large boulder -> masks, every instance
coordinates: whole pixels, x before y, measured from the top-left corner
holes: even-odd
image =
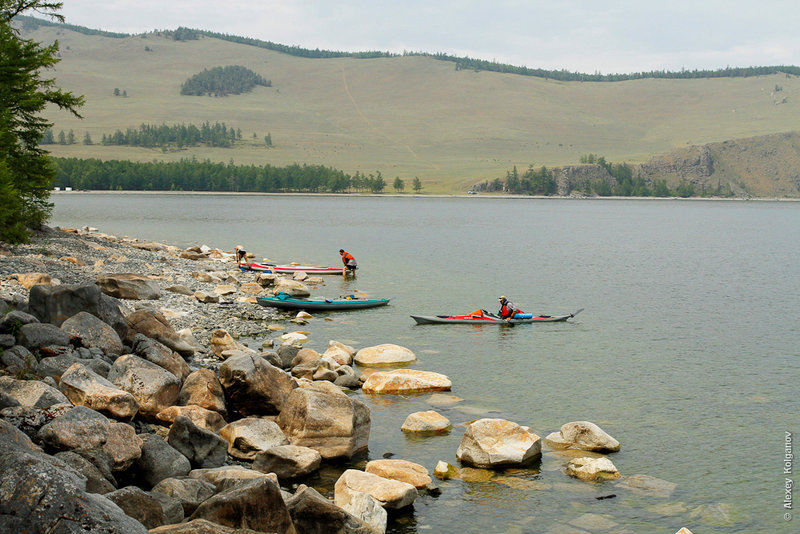
[[[227,417],[227,410],[225,402],[225,395],[219,380],[214,372],[205,368],[201,368],[187,376],[183,383],[178,399],[179,405],[194,405],[217,412],[223,417]]]
[[[280,413],[283,409],[290,392],[296,387],[296,383],[287,373],[270,364],[263,358],[257,355],[241,354],[230,358],[221,365],[219,372],[219,380],[229,400],[228,405],[244,416],[255,415],[268,415]]]
[[[272,478],[277,482],[277,477],[273,477],[269,474],[264,473],[238,465],[226,465],[214,468],[202,468],[192,470],[189,475],[191,478],[198,479],[213,485],[215,492],[223,492],[243,482],[255,479]]]
[[[166,478],[187,476],[191,469],[191,465],[188,459],[177,450],[169,445],[161,436],[154,434],[140,435],[142,441],[141,456],[134,464],[134,468],[136,476],[146,482],[148,487],[153,487]]]
[[[17,343],[32,351],[35,351],[44,347],[53,346],[68,346],[70,343],[70,336],[60,328],[52,324],[46,323],[30,323],[21,326],[16,337]]]
[[[281,534],[297,534],[278,485],[266,476],[248,481],[242,482],[231,488],[215,495],[199,505],[190,519],[205,519],[224,526],[239,528],[250,528],[257,531]]]
[[[31,380],[19,380],[6,376],[0,376],[0,393],[14,399],[22,406],[41,408],[45,408],[56,404],[69,403],[68,398],[59,390],[41,381]]]
[[[103,494],[116,490],[113,477],[108,478],[91,462],[79,454],[72,451],[63,451],[55,454],[54,457],[68,464],[86,478],[86,491],[90,493]]]
[[[559,432],[552,433],[545,438],[545,442],[552,447],[558,449],[562,449],[566,448],[597,452],[616,452],[620,450],[621,446],[619,442],[604,431],[600,427],[593,423],[588,421],[575,421],[563,425]]]
[[[155,416],[159,422],[171,425],[177,417],[184,416],[188,418],[198,427],[217,433],[227,424],[219,413],[214,411],[208,410],[199,406],[190,405],[188,406],[171,406],[160,412]]]
[[[333,503],[312,488],[302,485],[291,498],[287,500],[286,505],[295,527],[301,533],[321,532],[322,527],[326,534],[375,534],[375,529],[371,526]]]
[[[59,388],[72,404],[84,406],[118,419],[128,420],[133,418],[139,410],[139,404],[136,398],[130,393],[118,387],[106,379],[90,370],[80,363],[75,363],[64,372],[61,377]]]
[[[401,430],[408,433],[425,435],[434,434],[443,434],[447,433],[451,430],[452,426],[450,422],[447,418],[435,411],[430,410],[423,412],[416,412],[408,415],[403,424]]]
[[[380,459],[368,462],[365,468],[365,472],[377,475],[381,477],[404,482],[412,485],[418,489],[432,488],[433,482],[426,468],[418,464],[409,461],[398,459]]]
[[[273,292],[276,296],[280,293],[286,293],[294,297],[304,298],[309,297],[311,293],[309,287],[301,282],[285,278],[282,278],[275,281]]]
[[[130,354],[121,357],[116,360],[108,375],[108,380],[116,386],[132,394],[139,404],[139,414],[150,419],[154,419],[158,413],[175,403],[180,392],[181,385],[180,381],[174,374],[155,364],[134,355]]]
[[[0,411],[0,417],[7,422],[13,425],[32,439],[38,441],[38,434],[41,428],[57,417],[69,411],[75,406],[68,402],[63,404],[55,404],[45,408],[40,408],[25,406],[14,404],[5,407]],[[10,397],[6,397],[7,401],[11,403],[17,402]]]
[[[214,485],[203,480],[186,477],[176,477],[174,478],[167,478],[162,480],[152,488],[152,492],[157,492],[165,494],[177,499],[181,503],[185,516],[190,516],[201,503],[213,495],[215,491]]]
[[[210,346],[214,354],[221,357],[225,351],[239,351],[255,353],[255,351],[236,341],[228,332],[223,329],[217,329],[212,332],[210,340]]]
[[[228,442],[228,454],[239,459],[252,460],[260,453],[274,447],[281,445],[288,445],[289,441],[275,422],[267,419],[248,417],[228,424],[220,430],[220,436]]]
[[[166,318],[160,313],[147,310],[139,310],[130,314],[126,317],[131,339],[138,333],[144,334],[145,336],[156,340],[173,350],[184,356],[190,356],[202,348],[196,341],[186,339],[173,329]]]
[[[446,375],[432,372],[409,369],[396,369],[391,371],[381,371],[370,374],[364,383],[362,388],[365,393],[396,394],[418,393],[436,391],[450,391],[452,384],[450,380]]]
[[[129,486],[113,491],[105,496],[117,505],[128,515],[136,520],[149,529],[163,525],[168,521],[160,502],[138,487],[133,486]]]
[[[174,420],[168,434],[167,443],[189,459],[193,467],[210,468],[222,466],[227,458],[227,449],[228,443],[214,432],[199,428],[188,417],[180,416]]]
[[[29,296],[29,306],[30,312],[42,321],[60,326],[66,319],[82,311],[90,313],[112,327],[122,339],[126,338],[128,328],[125,318],[120,308],[118,300],[102,293],[99,287],[95,284],[85,284],[83,285],[70,285],[52,286],[40,285],[32,287]]]
[[[122,341],[116,331],[110,326],[88,312],[81,311],[64,321],[61,326],[61,329],[73,338],[77,339],[82,346],[90,348],[100,348],[104,353],[121,354],[123,347]]]
[[[96,280],[97,284],[104,293],[115,298],[138,300],[152,300],[160,298],[161,292],[159,284],[155,281],[136,274],[126,273],[108,274],[98,276]]]
[[[290,394],[283,409],[277,419],[278,424],[293,445],[304,446],[317,450],[325,459],[340,458],[350,458],[360,451],[367,449],[368,445],[371,421],[369,408],[361,401],[339,394],[333,394],[307,388],[297,388]]]
[[[382,344],[376,346],[361,348],[355,355],[354,359],[355,363],[363,366],[386,365],[395,365],[408,363],[416,360],[416,356],[410,349],[394,344]]]
[[[63,353],[42,358],[35,366],[35,373],[39,376],[47,378],[51,377],[56,383],[60,382],[62,376],[74,363],[79,363],[88,369],[105,378],[107,376],[111,366],[108,362],[98,358],[80,358],[79,354],[67,348]]]
[[[13,310],[0,317],[0,334],[8,334],[15,337],[18,332],[20,327],[27,324],[40,322],[38,318],[34,316],[19,310]],[[0,300],[0,302],[5,303],[5,301]]]
[[[335,484],[334,502],[338,506],[343,507],[358,493],[366,493],[373,497],[384,509],[399,509],[413,504],[418,495],[417,489],[412,485],[405,482],[384,478],[374,474],[348,468],[340,477]]]
[[[253,464],[253,469],[266,473],[274,473],[281,480],[291,479],[308,475],[318,470],[321,464],[322,457],[319,452],[311,448],[292,445],[280,445],[268,449],[256,455]]]
[[[323,355],[325,357],[331,358],[340,365],[352,365],[356,352],[354,348],[334,340],[330,340],[327,348]]]
[[[70,450],[81,454],[98,455],[108,462],[114,471],[123,471],[129,468],[141,455],[142,442],[131,425],[111,421],[101,414],[85,406],[77,406],[69,411],[55,418],[40,429],[38,437],[45,445],[59,451]]]
[[[157,340],[149,338],[141,334],[136,334],[132,339],[132,347],[133,353],[171,372],[183,382],[190,374],[191,370],[185,360],[176,352]]]
[[[35,532],[111,532],[131,534],[147,534],[147,529],[137,521],[129,517],[116,505],[104,497],[86,492],[86,479],[67,464],[57,458],[42,453],[26,436],[4,421],[0,419],[0,532],[18,533]]]
[[[484,418],[468,424],[464,435],[456,453],[459,460],[463,463],[474,467],[487,468],[498,466],[507,466],[522,465],[541,456],[541,439],[527,428],[506,420],[500,419]]]
[[[204,519],[196,519],[178,524],[163,525],[149,530],[149,534],[264,534],[248,528],[237,528],[220,525]]]

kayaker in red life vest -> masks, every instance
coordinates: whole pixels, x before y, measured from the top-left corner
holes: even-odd
[[[357,268],[357,263],[353,255],[343,249],[340,249],[339,252],[342,258],[342,261],[344,266],[342,272],[345,277],[349,273],[354,275]]]
[[[501,296],[498,300],[499,300],[501,307],[498,313],[502,319],[511,319],[518,313],[523,313],[521,309],[517,308],[513,303],[507,300],[505,296]]]

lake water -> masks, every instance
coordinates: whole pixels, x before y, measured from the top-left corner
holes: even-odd
[[[453,382],[452,393],[464,399],[459,405],[435,408],[455,425],[449,436],[407,438],[399,429],[408,413],[431,409],[428,396],[370,396],[354,393],[373,410],[369,459],[390,453],[433,469],[439,459],[454,465],[465,422],[482,417],[499,417],[528,426],[542,437],[573,420],[593,420],[622,443],[622,450],[609,456],[622,475],[646,474],[678,485],[668,498],[638,494],[609,483],[588,484],[562,474],[568,457],[545,450],[542,461],[527,469],[498,472],[489,482],[440,481],[441,495],[420,497],[412,509],[391,519],[391,532],[565,532],[599,532],[674,533],[683,525],[698,533],[800,532],[800,518],[784,520],[784,461],[786,434],[799,432],[800,322],[800,203],[790,202],[263,196],[74,193],[54,195],[54,226],[96,226],[103,232],[183,245],[202,244],[229,250],[239,243],[262,259],[340,265],[339,247],[352,251],[360,266],[354,282],[331,277],[317,294],[336,296],[357,290],[373,296],[395,297],[388,308],[335,314],[301,328],[312,332],[308,346],[322,351],[331,338],[359,347],[392,342],[411,348],[419,359],[412,367],[446,374]],[[508,327],[464,325],[415,325],[409,314],[466,313],[479,307],[495,311],[501,293],[529,312],[555,314],[586,310],[569,322]],[[337,472],[324,472],[319,484],[329,484]]]

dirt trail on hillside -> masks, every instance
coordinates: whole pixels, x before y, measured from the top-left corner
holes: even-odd
[[[393,143],[397,144],[406,148],[411,155],[416,159],[422,161],[419,157],[409,145],[400,143],[378,130],[362,112],[357,102],[350,91],[346,75],[345,69],[340,66],[340,69],[342,73],[342,79],[345,92],[352,103],[357,113],[363,120],[371,130]],[[437,164],[425,161],[434,168],[438,169]]]

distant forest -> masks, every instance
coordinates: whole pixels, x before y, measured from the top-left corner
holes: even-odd
[[[626,163],[616,164],[607,161],[604,157],[593,154],[581,156],[580,163],[585,164],[595,164],[603,167],[613,180],[596,179],[587,183],[581,190],[588,195],[630,197],[656,197],[660,198],[677,197],[685,198],[692,197],[730,197],[735,196],[730,186],[720,184],[710,189],[704,186],[699,190],[691,182],[684,180],[674,188],[670,188],[664,179],[649,183],[640,175],[634,176],[633,168]],[[512,171],[507,171],[505,179],[497,178],[491,181],[486,181],[473,185],[471,190],[477,192],[503,192],[511,194],[532,195],[553,195],[557,193],[556,182],[552,172],[543,166],[537,172],[532,165],[521,175],[515,166]]]
[[[712,70],[692,70],[668,71],[664,70],[621,74],[591,74],[561,70],[551,70],[512,65],[465,57],[458,57],[443,53],[407,52],[400,54],[379,51],[349,52],[322,50],[283,45],[264,40],[180,27],[176,30],[157,32],[182,41],[195,39],[204,36],[257,47],[305,58],[332,58],[347,57],[361,59],[408,56],[420,56],[454,63],[457,70],[489,71],[537,77],[562,81],[610,82],[652,78],[679,79],[734,77],[750,77],[783,73],[787,75],[800,75],[800,66],[729,67]],[[27,16],[20,16],[16,18],[21,21],[26,28],[34,28],[39,25],[58,26],[89,35],[100,35],[117,38],[126,37],[130,35],[100,31],[72,25],[57,23]]]
[[[293,192],[330,193],[363,192],[382,193],[387,184],[380,173],[366,175],[358,172],[352,176],[334,168],[319,165],[295,164],[284,167],[227,164],[185,158],[178,162],[151,162],[143,163],[117,160],[103,161],[97,159],[51,158],[57,169],[55,186],[72,188],[76,190],[186,191],[241,192]]]
[[[243,66],[234,65],[222,67],[215,67],[211,69],[206,69],[185,81],[181,87],[180,94],[200,96],[206,95],[218,97],[233,94],[237,95],[242,93],[249,92],[256,86],[272,87],[271,81],[265,79],[260,75]]]
[[[160,126],[142,124],[138,129],[128,128],[124,133],[120,130],[109,136],[103,134],[101,145],[120,145],[150,147],[175,146],[179,148],[203,144],[207,146],[228,148],[232,146],[235,141],[242,138],[241,130],[235,130],[232,126],[229,130],[224,123],[214,123],[204,122],[199,128],[193,124],[186,125],[184,124],[168,126],[164,124]]]

